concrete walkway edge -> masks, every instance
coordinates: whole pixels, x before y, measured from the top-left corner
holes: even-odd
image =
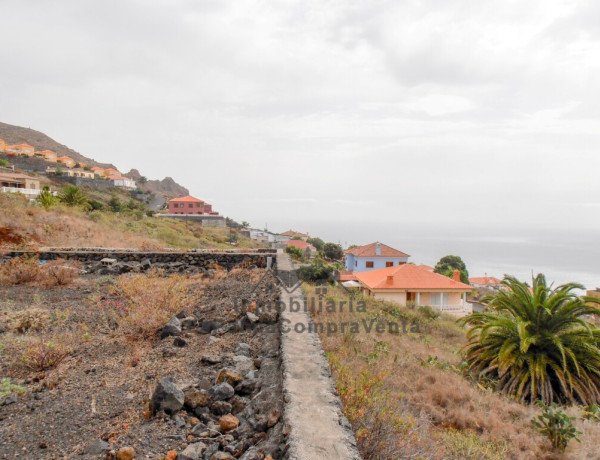
[[[279,253],[277,257],[277,272],[284,285],[281,289],[281,300],[286,307],[281,313],[281,325],[282,329],[281,350],[283,370],[283,387],[285,402],[285,422],[290,427],[288,458],[295,460],[344,459],[361,460],[350,424],[342,413],[342,405],[335,388],[328,363],[323,351],[317,332],[305,330],[313,323],[310,313],[304,310],[304,297],[288,254]],[[304,332],[295,332],[294,325],[303,323]]]

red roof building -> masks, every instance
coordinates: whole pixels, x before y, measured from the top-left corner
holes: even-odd
[[[170,214],[203,214],[218,215],[218,213],[212,210],[212,206],[204,201],[188,195],[188,196],[178,198],[170,199],[168,208]]]
[[[477,277],[469,278],[469,282],[474,286],[479,287],[500,287],[502,280],[495,277],[487,276],[482,277]]]
[[[411,264],[402,265],[362,272],[354,273],[361,286],[361,292],[366,295],[396,302],[402,305],[428,305],[443,311],[460,315],[469,314],[472,310],[472,306],[466,300],[466,294],[473,290],[471,286],[460,282],[460,272],[455,271],[453,279],[448,277],[428,271]]]
[[[308,249],[309,250],[314,253],[318,252],[317,251],[315,247],[313,245],[302,240],[289,240],[284,243],[288,246],[292,246],[300,249],[304,251]]]

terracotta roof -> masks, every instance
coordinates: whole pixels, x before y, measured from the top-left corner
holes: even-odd
[[[20,147],[29,148],[29,147],[33,148],[34,147],[29,144],[25,143],[20,143],[22,144],[16,144],[9,146],[12,147]]]
[[[299,237],[308,237],[309,235],[303,233],[292,231],[294,230],[288,230],[288,231],[281,233],[280,234],[280,235],[292,237],[298,236]]]
[[[35,177],[26,175],[18,173],[0,173],[0,178],[11,180],[23,180],[27,179],[32,180],[39,180]]]
[[[357,278],[354,272],[347,270],[342,270],[339,274],[338,280],[341,282],[350,281],[355,281],[358,279]]]
[[[288,240],[286,243],[287,246],[293,246],[298,248],[304,250],[309,247],[312,251],[316,251],[316,249],[313,245],[302,240]]]
[[[434,267],[433,267],[423,264],[419,265],[416,265],[418,266],[416,267],[427,271],[432,272],[434,271]]]
[[[474,288],[468,285],[439,274],[430,272],[410,264],[404,264],[402,265],[363,272],[354,273],[358,280],[371,289],[409,289],[413,290],[417,289],[430,290],[459,290],[470,291]]]
[[[172,202],[191,202],[204,203],[204,201],[188,195],[188,196],[177,198],[175,198],[168,201]]]
[[[67,160],[74,161],[73,159],[67,156],[62,156],[57,158],[58,160],[62,160],[67,161]]]
[[[124,176],[118,175],[111,175],[107,177],[109,178],[107,179],[114,180],[133,180],[129,178]]]
[[[344,254],[351,254],[358,257],[401,257],[403,258],[411,256],[403,252],[390,247],[384,244],[380,243],[381,249],[381,254],[376,256],[376,248],[378,243],[375,242],[370,244],[362,246],[355,247],[351,249],[346,250]]]
[[[469,278],[469,280],[472,284],[485,285],[497,285],[499,284],[503,281],[499,279],[494,277],[472,277],[474,278]]]

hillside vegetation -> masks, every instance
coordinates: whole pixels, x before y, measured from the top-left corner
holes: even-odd
[[[553,451],[548,439],[536,431],[531,420],[541,413],[536,405],[527,405],[493,391],[492,386],[473,381],[468,375],[463,348],[467,342],[466,329],[458,325],[454,317],[441,315],[429,307],[410,308],[349,293],[338,287],[329,287],[325,294],[313,285],[306,283],[303,287],[310,306],[313,296],[317,305],[321,294],[322,303],[335,302],[335,311],[314,312],[314,321],[326,325],[320,335],[346,414],[353,427],[361,453],[365,459],[410,458],[437,459],[597,459],[600,440],[600,424],[587,414],[582,406],[572,406],[564,409],[568,415],[575,417],[574,424],[580,432],[581,443],[572,441],[562,455]],[[349,296],[355,305],[362,300],[367,304],[363,312],[347,310]],[[369,333],[365,328],[372,320],[386,325],[385,332],[379,333],[373,328]],[[360,323],[359,333],[338,330],[341,324]],[[390,333],[387,326],[391,322],[399,323],[399,333]],[[327,324],[338,325],[337,333],[327,333]],[[340,308],[342,300],[347,308]]]
[[[236,230],[226,228],[203,228],[200,224],[179,220],[150,217],[138,210],[125,210],[119,213],[107,211],[86,211],[77,207],[56,206],[46,210],[18,195],[0,193],[0,248],[19,247],[36,249],[42,247],[106,247],[157,250],[169,247],[182,249],[199,248],[255,248],[263,245],[240,235]],[[233,246],[228,242],[234,240],[238,246]]]

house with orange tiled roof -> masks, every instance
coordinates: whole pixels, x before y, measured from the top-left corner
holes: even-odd
[[[482,277],[475,277],[469,278],[469,282],[476,288],[483,288],[500,289],[502,286],[502,280],[495,277],[490,276],[486,276]]]
[[[289,238],[299,238],[305,241],[309,238],[309,235],[291,230],[287,231],[279,234],[281,235],[281,236]]]
[[[58,158],[58,156],[54,151],[48,150],[43,150],[41,151],[37,151],[36,150],[35,155],[43,157],[45,161],[56,163]]]
[[[188,195],[188,196],[171,199],[168,206],[169,214],[201,214],[218,215],[218,212],[212,211],[212,206],[204,201]]]
[[[104,170],[104,176],[107,177],[112,175],[114,176],[121,175],[121,173],[117,170],[112,168],[108,168]]]
[[[6,145],[5,152],[10,156],[16,156],[25,155],[30,157],[34,155],[35,151],[34,147],[30,145],[25,143],[10,145]]]
[[[2,139],[0,139],[0,153],[4,153],[5,151],[6,146],[6,142]]]
[[[360,290],[364,295],[395,302],[401,305],[430,306],[436,309],[461,316],[472,312],[472,306],[466,299],[467,294],[473,290],[472,286],[460,282],[460,273],[457,269],[452,278],[428,271],[411,264],[401,264],[403,265],[356,273],[355,275],[360,286]]]
[[[64,164],[66,167],[71,168],[72,168],[76,166],[76,161],[71,158],[67,156],[62,156],[57,158],[57,162],[60,163]]]
[[[99,176],[101,177],[105,177],[105,171],[103,168],[97,167],[92,167],[91,170],[94,174]]]
[[[309,243],[305,241],[301,240],[289,240],[285,242],[287,247],[295,247],[302,250],[306,256],[310,257],[314,257],[317,253],[316,247]]]
[[[356,246],[345,251],[345,269],[349,271],[360,272],[401,265],[406,264],[410,255],[379,242],[375,242],[370,244],[362,246]]]

